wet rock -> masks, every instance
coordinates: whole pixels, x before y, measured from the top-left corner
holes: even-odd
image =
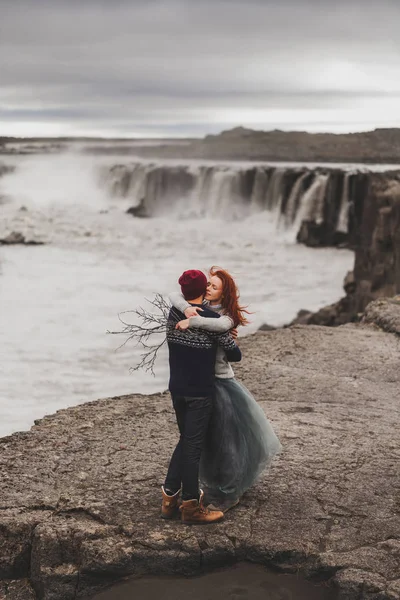
[[[277,329],[277,328],[273,326],[266,323],[259,327],[258,331],[273,331]]]
[[[318,247],[335,246],[346,247],[349,238],[347,233],[336,231],[332,231],[328,223],[324,222],[318,223],[313,220],[303,220],[296,238],[297,242],[310,247]]]
[[[302,310],[299,310],[295,318],[292,323],[288,325],[288,326],[296,324],[301,325],[307,325],[309,322],[310,318],[312,318],[313,314],[312,312],[305,309],[300,309]]]
[[[150,215],[148,213],[146,209],[144,199],[142,199],[142,200],[138,205],[130,207],[131,208],[127,209],[126,214],[129,214],[136,217],[145,218],[149,218]]]
[[[297,242],[304,244],[311,247],[321,246],[326,235],[326,228],[324,224],[318,224],[312,220],[303,220],[296,238]]]
[[[4,238],[0,238],[0,243],[5,244],[23,244],[25,243],[25,239],[24,235],[18,232],[12,232]]]
[[[343,305],[347,299],[343,299],[343,301],[326,306],[314,313],[310,311],[304,310],[299,311],[299,312],[293,321],[286,326],[299,325],[317,325],[329,327],[342,325],[350,321],[347,311],[343,309]],[[354,322],[360,319],[362,315],[353,315],[351,322]]]
[[[5,244],[21,244],[25,243],[25,236],[18,232],[11,232],[9,235],[4,238],[0,239],[0,243]]]
[[[298,326],[259,333],[240,340],[244,358],[236,370],[238,378],[253,392],[281,437],[283,452],[270,469],[221,523],[206,528],[184,527],[177,521],[165,522],[159,518],[161,485],[178,434],[169,394],[135,395],[105,399],[70,408],[36,421],[30,432],[18,433],[0,440],[0,577],[7,580],[29,581],[39,599],[54,600],[85,598],[128,575],[197,575],[212,568],[244,560],[259,563],[285,572],[298,573],[335,583],[343,599],[398,599],[400,563],[400,519],[397,494],[400,484],[398,461],[400,454],[398,405],[400,338],[376,326],[377,321],[394,323],[399,305],[389,302],[375,309],[373,321],[336,327]]]
[[[0,244],[7,245],[14,245],[18,244],[27,245],[42,245],[46,242],[40,240],[34,239],[26,239],[22,233],[13,231],[5,237],[0,239]]]

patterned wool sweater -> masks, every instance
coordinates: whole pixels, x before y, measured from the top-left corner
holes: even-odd
[[[221,318],[211,320],[202,318],[203,312],[198,316],[189,318],[189,328],[197,328],[216,333],[223,333],[227,332],[234,327],[233,319],[223,313],[221,307],[213,307],[204,301],[202,308],[206,306],[211,310],[219,314]],[[215,374],[218,379],[226,379],[234,377],[234,372],[223,348],[218,347],[216,356],[215,369]],[[190,305],[180,292],[172,292],[169,296],[172,305],[183,313]]]
[[[199,329],[189,329],[182,331],[175,329],[176,322],[185,319],[185,315],[175,308],[171,308],[168,320],[167,331],[167,339],[169,350],[170,375],[169,388],[172,394],[191,397],[212,396],[215,380],[215,363],[217,351],[219,347],[225,351],[227,359],[231,362],[237,362],[241,360],[241,352],[229,333],[220,334]],[[206,318],[219,318],[220,315],[201,305],[193,304],[193,306],[199,306],[203,309],[202,316]]]

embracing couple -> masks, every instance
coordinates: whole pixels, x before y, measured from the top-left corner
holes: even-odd
[[[166,519],[173,518],[180,513],[184,524],[205,524],[220,521],[228,509],[236,505],[242,495],[254,482],[280,449],[280,443],[262,409],[247,389],[235,379],[230,363],[241,361],[241,352],[235,340],[237,326],[246,324],[245,309],[239,305],[239,294],[234,280],[227,271],[212,266],[208,281],[203,272],[196,270],[185,271],[179,279],[181,293],[171,294],[172,307],[168,316],[167,339],[169,350],[170,376],[169,387],[176,416],[180,437],[171,459],[162,492],[161,516]]]

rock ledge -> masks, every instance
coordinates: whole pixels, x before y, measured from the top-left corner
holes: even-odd
[[[37,421],[30,431],[0,439],[0,598],[10,600],[68,600],[86,598],[125,576],[141,574],[196,574],[243,559],[329,581],[338,587],[341,599],[398,600],[400,596],[399,411],[398,405],[400,338],[367,323],[337,327],[300,326],[255,334],[241,342],[245,359],[236,374],[254,393],[278,431],[284,450],[269,472],[244,497],[240,505],[228,513],[223,523],[204,528],[184,527],[177,521],[164,523],[159,517],[160,486],[177,433],[168,393],[145,396],[136,395],[106,399],[63,410]]]

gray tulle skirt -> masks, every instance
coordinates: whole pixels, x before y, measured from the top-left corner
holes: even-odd
[[[281,449],[280,443],[271,425],[262,409],[248,390],[234,378],[228,379],[217,379],[214,404],[205,446],[200,460],[200,478],[201,486],[204,490],[207,503],[211,503],[222,510],[226,510],[235,505],[246,490],[253,485],[261,473],[271,462],[273,458]]]

